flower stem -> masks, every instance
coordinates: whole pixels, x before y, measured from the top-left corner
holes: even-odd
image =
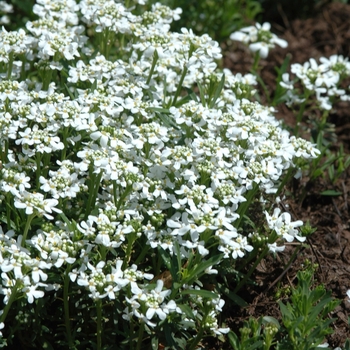
[[[8,80],[10,80],[12,75],[12,71],[14,59],[14,53],[12,50],[9,54],[9,58],[8,69],[7,76]]]
[[[238,229],[245,214],[251,204],[252,200],[254,199],[256,194],[259,189],[259,186],[256,182],[255,184],[254,182],[253,187],[248,193],[246,197],[246,201],[241,204],[238,209],[237,212],[239,215],[239,217],[235,223],[235,227]]]
[[[148,85],[154,72],[155,67],[159,57],[157,50],[155,50],[153,54],[153,58],[152,65],[150,70],[149,75],[147,79],[146,84]]]
[[[49,67],[45,67],[42,75],[43,77],[43,84],[42,89],[43,91],[47,91],[49,87],[50,84],[53,80],[52,75],[53,77],[53,72]]]
[[[260,60],[260,53],[258,52],[256,52],[254,57],[254,61],[252,69],[252,73],[257,76],[258,76],[258,67]]]
[[[252,274],[253,273],[260,262],[267,254],[269,250],[268,246],[267,246],[256,260],[255,262],[249,271],[240,282],[236,287],[234,291],[235,295],[240,290],[247,281],[248,279]]]
[[[294,130],[294,135],[297,136],[298,136],[299,132],[299,127],[302,120],[303,116],[310,93],[309,94],[306,90],[305,94],[304,101],[301,105],[298,113],[296,117],[296,124]]]
[[[3,152],[1,152],[0,157],[1,163],[6,163],[8,161],[9,147],[9,141],[7,140],[5,140],[4,143],[5,148]]]
[[[141,252],[138,256],[135,262],[136,266],[137,265],[142,261],[143,261],[144,258],[149,250],[149,246],[150,247],[148,244],[145,244]]]
[[[0,319],[0,323],[4,322],[11,307],[13,303],[16,299],[17,295],[17,289],[21,280],[18,279],[12,289],[10,297],[1,315]]]
[[[74,347],[72,336],[70,320],[70,318],[69,313],[70,315],[69,306],[69,281],[70,283],[69,277],[69,273],[71,269],[72,268],[69,264],[65,272],[64,283],[63,295],[64,309],[65,324],[66,330],[66,335],[68,343],[69,349],[73,349]]]
[[[132,251],[133,246],[135,241],[137,237],[137,236],[136,232],[132,232],[127,235],[128,239],[128,243],[127,248],[125,254],[123,265],[123,269],[126,268],[127,264],[128,264],[131,257]]]
[[[36,162],[36,190],[38,191],[40,187],[40,177],[42,172],[41,161],[42,159],[42,155],[38,152],[37,151],[35,160]]]
[[[100,173],[96,176],[93,172],[91,168],[90,170],[90,174],[89,195],[86,207],[86,210],[85,217],[86,219],[93,209],[92,206],[95,206],[96,201],[100,184],[102,177],[103,173],[101,170]]]
[[[198,343],[202,340],[204,331],[204,325],[206,324],[208,313],[209,315],[209,309],[210,308],[206,307],[204,312],[203,317],[200,323],[200,327],[195,338],[193,340],[189,346],[188,350],[193,350],[197,348]]]
[[[145,326],[143,321],[141,321],[141,323],[139,331],[138,339],[136,347],[136,350],[140,350],[141,349],[143,337],[144,331]]]
[[[97,321],[97,335],[96,333],[97,339],[97,350],[101,350],[102,348],[102,302],[99,298],[96,303]]]
[[[181,76],[180,79],[177,89],[175,93],[175,95],[172,102],[172,106],[175,106],[177,99],[179,96],[182,89],[182,85],[185,77],[187,73],[188,69],[185,65]]]
[[[24,229],[23,235],[21,243],[21,245],[23,248],[27,237],[30,226],[32,221],[37,214],[36,213],[32,213],[31,216],[30,214],[27,220],[26,225]]]
[[[12,209],[11,205],[13,202],[12,197],[10,193],[6,193],[6,212],[7,228],[8,230],[12,228],[11,221],[11,214],[13,209]]]

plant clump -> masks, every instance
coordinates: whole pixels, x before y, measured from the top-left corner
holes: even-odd
[[[26,30],[0,32],[0,142],[1,147],[0,194],[1,293],[4,302],[0,319],[3,346],[17,343],[17,333],[42,346],[59,348],[93,346],[100,349],[112,344],[125,348],[146,346],[195,349],[204,337],[213,336],[223,339],[230,329],[219,321],[225,305],[221,276],[228,266],[235,271],[268,254],[283,250],[284,242],[306,240],[298,228],[303,224],[278,208],[279,196],[286,181],[321,153],[313,143],[289,134],[274,117],[274,108],[260,104],[254,99],[256,80],[254,74],[236,75],[216,67],[222,54],[218,43],[208,35],[198,36],[185,27],[179,32],[170,32],[170,24],[182,14],[158,3],[146,11],[143,1],[92,1],[57,0],[49,2],[38,0],[32,11],[41,18],[26,23]],[[248,279],[235,277],[236,293]]]

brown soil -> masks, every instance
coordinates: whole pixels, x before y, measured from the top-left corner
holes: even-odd
[[[239,294],[250,304],[247,308],[232,309],[226,317],[226,322],[237,333],[243,322],[251,316],[257,317],[267,315],[281,319],[275,295],[278,289],[295,285],[297,272],[306,259],[320,265],[315,275],[315,283],[323,283],[336,299],[340,299],[341,303],[330,317],[337,319],[331,326],[334,331],[326,340],[332,348],[343,346],[346,339],[350,337],[348,318],[350,314],[350,304],[347,300],[346,292],[350,287],[350,168],[334,184],[331,183],[327,175],[320,177],[311,183],[305,178],[301,181],[290,186],[290,199],[283,203],[291,214],[294,220],[310,221],[311,226],[317,228],[316,232],[310,236],[307,247],[301,249],[297,257],[289,267],[285,268],[296,246],[291,244],[275,259],[271,256],[262,262],[254,276],[257,286],[251,286]],[[276,75],[275,66],[280,66],[288,53],[291,53],[291,63],[303,63],[312,57],[317,59],[323,56],[328,57],[333,54],[340,54],[349,58],[350,50],[350,4],[332,3],[318,9],[313,18],[289,20],[280,8],[280,18],[271,22],[274,32],[288,41],[289,45],[286,49],[277,48],[271,51],[267,60],[262,62],[261,74],[270,91],[274,91]],[[350,154],[350,120],[349,103],[342,102],[334,106],[329,121],[334,124],[337,141],[332,148],[335,152],[342,143],[347,154]],[[237,43],[231,43],[225,50],[224,66],[235,72],[247,73],[252,63],[251,55],[245,47]],[[293,126],[295,122],[295,115],[285,106],[278,106],[276,116],[285,121],[286,125]],[[342,193],[338,196],[323,196],[319,193],[325,190],[335,190]],[[306,196],[301,198],[304,191]]]

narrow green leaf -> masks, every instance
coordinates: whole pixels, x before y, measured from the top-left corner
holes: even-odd
[[[176,102],[174,106],[178,108],[179,107],[188,102],[192,100],[192,99],[190,95],[187,95],[185,96]]]
[[[223,292],[227,297],[228,297],[236,304],[239,306],[244,307],[248,306],[248,303],[242,298],[232,291],[231,291],[227,288],[225,288],[219,291]]]
[[[182,290],[181,293],[183,294],[196,295],[200,296],[204,298],[215,299],[219,297],[220,296],[216,293],[206,290],[195,290],[185,289],[187,290]]]
[[[250,346],[244,349],[245,350],[251,350],[258,349],[262,349],[262,348],[264,344],[264,342],[260,340],[261,341],[253,342],[255,343]]]
[[[151,342],[152,350],[158,350],[159,348],[158,338],[156,337],[152,337]]]
[[[291,313],[285,304],[284,304],[280,301],[279,300],[279,305],[282,315],[283,319],[285,318],[290,319],[292,318],[292,314]]]
[[[174,128],[178,130],[180,129],[180,128],[172,118],[164,114],[160,113],[156,113],[157,116],[161,121],[167,128]]]
[[[231,330],[228,334],[228,336],[229,342],[233,349],[234,350],[241,350],[241,348],[239,340],[237,335],[232,331]]]
[[[344,167],[345,169],[349,167],[350,165],[350,156],[347,158],[346,159],[344,163]]]
[[[317,305],[313,306],[312,310],[309,316],[311,320],[315,320],[319,314],[326,305],[332,301],[332,300],[331,296],[320,301]]]
[[[198,97],[194,91],[189,88],[186,88],[186,90],[188,94],[189,97],[190,95],[191,100],[196,101],[194,102],[199,102],[199,101]]]
[[[169,326],[169,324],[165,324],[164,327],[164,332],[167,343],[167,345],[174,349],[178,348],[177,347],[177,343],[175,338],[174,340],[174,333]]]
[[[196,278],[197,280],[207,268],[211,266],[215,266],[222,258],[223,254],[219,254],[219,255],[214,256],[205,261],[200,262],[193,270],[190,270],[190,276],[182,281],[184,282],[182,283],[189,283],[189,284],[193,283]]]
[[[170,113],[169,109],[167,108],[154,107],[150,107],[149,109],[148,107],[148,110],[162,113],[166,113],[166,114]]]
[[[186,316],[190,319],[195,319],[195,315],[194,315],[192,310],[190,306],[188,305],[181,304],[177,304],[177,305]]]
[[[70,90],[68,86],[66,86],[68,85],[64,83],[64,85],[66,89],[67,92],[72,100],[75,100],[75,96],[73,94]]]
[[[91,92],[94,92],[97,88],[97,79],[95,79],[93,84],[91,86]]]
[[[179,244],[177,240],[175,240],[174,246],[176,254],[173,254],[173,260],[175,261],[176,265],[176,272],[179,272],[182,266],[181,257],[180,245]],[[179,280],[178,279],[173,276],[174,281],[175,280]]]
[[[350,340],[348,339],[347,339],[344,345],[344,346],[343,350],[350,350]]]
[[[3,214],[2,216],[1,214],[0,221],[7,225],[8,229],[11,229],[9,228],[16,230],[16,226],[14,222],[11,219],[10,224],[7,220],[7,218],[5,214]]]
[[[223,74],[221,79],[214,93],[214,95],[211,101],[210,102],[210,106],[208,107],[212,108],[214,107],[216,102],[220,95],[222,90],[223,90],[225,81],[225,74]]]
[[[166,266],[169,271],[171,270],[171,257],[169,253],[162,248],[163,247],[158,246],[158,250]]]
[[[60,214],[59,212],[59,215],[65,223],[66,223],[68,227],[71,232],[75,231],[76,227],[76,225],[74,221],[74,219],[72,223],[62,211]]]
[[[342,195],[342,192],[337,191],[333,190],[324,190],[326,191],[322,191],[320,194],[320,195],[327,196],[337,196]]]
[[[165,108],[152,107],[147,110],[151,111],[156,112],[157,117],[161,120],[166,127],[170,128],[172,127],[179,130],[180,128],[176,123],[174,119],[170,116],[170,112],[169,109]]]
[[[262,323],[265,324],[270,324],[268,323],[276,325],[279,330],[280,326],[280,325],[277,319],[273,317],[269,316],[264,316],[262,319]]]
[[[205,95],[204,87],[198,82],[197,81],[198,90],[199,88],[200,98],[201,102],[203,106],[206,106],[206,102]]]

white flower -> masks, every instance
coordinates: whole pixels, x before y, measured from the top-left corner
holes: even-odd
[[[41,283],[37,283],[36,285],[30,285],[23,288],[22,291],[26,293],[28,302],[31,303],[35,302],[34,301],[34,299],[42,298],[45,294],[43,291],[36,289],[40,286],[47,286]]]
[[[171,308],[167,307],[164,307],[163,303],[165,298],[171,294],[171,290],[163,290],[164,282],[158,278],[156,287],[148,293],[143,294],[140,296],[140,300],[144,301],[147,308],[146,315],[147,319],[151,320],[156,313],[161,320],[165,320],[167,314]],[[171,309],[176,309],[176,306],[175,306]]]
[[[253,52],[258,52],[261,58],[266,58],[268,55],[270,49],[275,47],[275,45],[281,46],[283,48],[287,47],[288,45],[287,41],[279,38],[274,34],[270,31],[271,27],[270,23],[266,22],[262,24],[256,23],[255,26],[251,26],[243,28],[238,31],[231,34],[229,39],[243,42],[244,44],[249,45],[249,49]]]
[[[249,48],[252,52],[256,53],[255,52],[259,53],[260,57],[262,58],[266,58],[268,55],[270,46],[269,43],[263,42],[257,42],[249,45]]]
[[[283,251],[284,251],[285,247],[286,246],[277,246],[277,243],[276,242],[271,244],[268,243],[267,246],[269,247],[269,251],[273,253],[277,253]]]
[[[282,76],[282,81],[280,83],[281,86],[288,90],[293,90],[294,86],[294,84],[293,82],[289,80],[289,73],[283,73]]]
[[[294,238],[295,238],[301,242],[304,242],[306,239],[306,237],[299,236],[299,232],[296,228],[303,225],[303,221],[299,220],[292,222],[291,220],[291,216],[289,213],[285,212],[281,214],[281,210],[279,208],[275,208],[272,217],[266,211],[265,213],[269,228],[275,231],[278,235],[283,237],[287,242],[293,242]]]

